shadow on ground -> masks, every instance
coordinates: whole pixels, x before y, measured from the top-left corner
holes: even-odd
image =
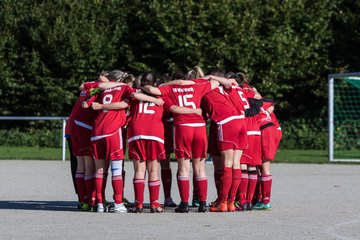
[[[56,211],[78,211],[77,206],[77,202],[73,201],[38,201],[26,200],[22,200],[20,201],[0,201],[0,209],[4,209],[23,210],[37,210]]]

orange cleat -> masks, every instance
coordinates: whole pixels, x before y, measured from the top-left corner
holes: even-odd
[[[223,202],[217,203],[215,206],[211,207],[210,207],[209,211],[212,212],[227,212],[228,208],[227,210],[227,202],[225,201]]]
[[[235,207],[233,200],[232,202],[228,202],[227,205],[227,211],[230,212],[234,212],[236,208]]]

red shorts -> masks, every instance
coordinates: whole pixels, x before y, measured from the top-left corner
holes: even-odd
[[[207,137],[206,134],[206,126],[195,127],[179,125],[175,125],[174,128],[174,133],[175,145],[174,149],[175,151],[175,155],[177,159],[182,158],[205,158],[206,156]]]
[[[140,140],[131,141],[129,144],[129,159],[134,160],[146,160],[150,161],[155,160],[162,160],[166,159],[164,144],[158,141],[151,140],[139,139]]]
[[[262,160],[270,160],[270,161],[274,160],[276,153],[277,149],[276,144],[276,138],[275,136],[277,131],[275,126],[269,126],[262,130],[261,131],[261,140],[262,156]]]
[[[96,140],[92,141],[92,149],[93,155],[95,160],[123,160],[124,158],[123,145],[122,133],[121,128],[118,132],[110,136],[106,137]]]
[[[209,129],[208,145],[207,152],[208,153],[213,156],[221,156],[218,146],[217,135],[217,125],[215,122],[211,121]]]
[[[91,134],[91,130],[88,129],[74,124],[72,131],[71,139],[72,141],[73,154],[76,156],[91,156],[91,140],[90,142]]]
[[[164,145],[166,153],[169,154],[173,152],[174,145],[173,136],[173,122],[169,122],[165,121],[164,124]]]
[[[247,134],[246,123],[245,119],[235,119],[230,121],[223,124],[217,124],[217,130],[218,136],[217,136],[219,151],[223,151],[231,149],[238,150],[243,150],[247,148],[248,147]]]
[[[252,135],[248,135],[248,141],[249,145],[248,149],[244,150],[241,159],[241,164],[247,164],[251,166],[257,166],[262,164],[261,147],[261,135],[254,135],[250,134]]]
[[[276,148],[277,149],[278,149],[282,138],[282,132],[281,128],[277,128],[275,136]]]

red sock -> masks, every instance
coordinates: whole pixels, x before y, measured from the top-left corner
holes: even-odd
[[[266,204],[270,202],[271,191],[272,181],[272,175],[262,175],[261,181],[262,193],[262,201],[265,205]]]
[[[221,178],[221,183],[220,198],[220,202],[222,202],[227,201],[228,197],[232,182],[232,168],[226,167],[224,167],[223,174]]]
[[[100,173],[96,173],[95,178],[95,184],[96,198],[96,202],[99,203],[103,203],[103,196],[104,174]]]
[[[256,203],[258,201],[262,201],[262,189],[261,184],[262,186],[261,181],[261,174],[258,173],[258,180],[256,185],[255,192],[253,198],[253,204],[254,202]]]
[[[86,202],[88,197],[87,198],[86,190],[85,186],[84,179],[85,174],[83,173],[76,173],[76,185],[78,192],[78,197],[81,203],[82,202]]]
[[[118,204],[122,203],[123,191],[123,179],[121,175],[117,175],[119,176],[112,176],[112,182],[113,192],[114,190],[113,198],[115,203]]]
[[[217,191],[217,195],[218,197],[220,196],[221,184],[221,178],[223,174],[223,170],[222,169],[220,170],[214,170],[214,176],[215,186]]]
[[[207,195],[208,181],[206,175],[205,177],[196,177],[196,185],[198,186],[198,190],[197,192],[199,201],[206,201],[207,197]]]
[[[171,190],[172,178],[172,174],[171,169],[162,169],[161,172],[161,177],[163,186],[164,196],[166,198],[170,197],[171,195]]]
[[[257,171],[249,171],[249,180],[247,192],[247,198],[246,202],[248,203],[252,203],[253,198],[255,190],[257,184],[257,180],[258,176],[257,175]]]
[[[134,177],[133,182],[135,197],[135,203],[139,204],[143,204],[144,202],[144,195],[145,183],[145,179],[135,179]]]
[[[160,180],[157,180],[153,181],[148,181],[148,185],[150,198],[150,205],[153,206],[153,205],[158,203],[160,188]]]
[[[242,204],[246,203],[246,198],[248,186],[248,172],[247,170],[243,170],[241,176],[241,182],[239,188],[239,200],[240,204]]]
[[[88,175],[87,177],[86,175],[84,179],[86,191],[88,198],[88,203],[92,205],[95,205],[96,195],[95,186],[94,175]]]
[[[239,186],[242,180],[242,173],[241,169],[232,169],[232,182],[228,197],[228,202],[233,202],[235,198],[237,192],[239,188]]]
[[[188,202],[189,196],[190,184],[189,177],[179,176],[177,177],[178,187],[182,203],[183,202]]]

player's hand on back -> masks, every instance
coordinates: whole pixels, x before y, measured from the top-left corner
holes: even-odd
[[[198,115],[202,116],[202,109],[201,108],[197,108],[196,110],[195,108],[195,113]]]
[[[159,106],[161,106],[165,103],[164,102],[162,99],[158,98],[157,98],[154,103]]]
[[[92,109],[95,110],[101,110],[102,108],[102,104],[101,104],[97,102],[93,102],[92,105]]]

